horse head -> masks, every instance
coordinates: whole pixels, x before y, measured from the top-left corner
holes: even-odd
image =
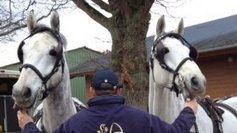
[[[202,73],[195,61],[197,57],[197,53],[196,49],[192,46],[182,37],[184,29],[183,24],[183,18],[181,20],[178,27],[175,31],[167,33],[165,31],[165,21],[163,15],[157,22],[156,33],[156,37],[152,47],[150,65],[151,63],[152,76],[155,83],[160,86],[174,90],[177,94],[182,93],[185,98],[192,98],[196,96],[204,93],[206,89],[206,81],[205,77]]]
[[[23,64],[20,69],[21,72],[18,80],[13,87],[12,96],[14,100],[16,105],[21,108],[28,109],[32,108],[38,99],[42,100],[42,99],[46,97],[50,90],[55,89],[62,79],[65,70],[64,69],[65,65],[64,61],[63,48],[66,44],[66,41],[62,34],[60,34],[59,29],[59,16],[57,12],[53,12],[52,16],[50,21],[51,27],[48,27],[44,25],[37,24],[37,21],[33,11],[31,11],[27,18],[27,25],[30,35],[25,38],[19,45],[17,54],[20,61]]]

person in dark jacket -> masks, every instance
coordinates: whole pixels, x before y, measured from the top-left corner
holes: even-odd
[[[93,98],[88,101],[88,108],[83,110],[79,112],[73,116],[68,120],[59,126],[54,132],[57,133],[189,133],[196,119],[195,114],[197,110],[197,104],[195,100],[189,101],[185,103],[184,108],[179,115],[175,121],[171,125],[163,121],[158,117],[134,108],[124,105],[125,100],[121,95],[121,87],[119,84],[117,76],[113,72],[109,70],[103,70],[97,72],[94,77],[92,81],[92,85],[90,88],[91,93],[93,94]],[[19,125],[22,129],[23,133],[39,132],[32,119],[23,111],[18,111],[18,119]]]

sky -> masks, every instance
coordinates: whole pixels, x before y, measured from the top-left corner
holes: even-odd
[[[148,31],[147,36],[154,35],[155,31],[156,24],[159,17],[164,14],[166,22],[166,29],[167,31],[175,29],[177,27],[180,20],[182,17],[184,20],[184,26],[186,27],[198,24],[217,19],[226,17],[237,14],[237,0],[182,0],[184,1],[174,4],[170,4],[168,11],[156,4],[153,5],[150,12],[152,14]],[[111,50],[111,38],[110,34],[107,29],[106,29],[99,24],[93,20],[85,13],[79,9],[70,10],[59,12],[60,18],[60,30],[62,34],[64,34],[67,39],[68,43],[66,50],[69,50],[85,46],[94,50],[99,51]],[[10,64],[18,62],[17,55],[17,48],[20,42],[23,38],[27,36],[27,29],[20,36],[16,37],[16,41],[6,44],[0,44],[0,67]],[[48,19],[41,23],[49,24]],[[171,3],[177,0],[169,0]]]

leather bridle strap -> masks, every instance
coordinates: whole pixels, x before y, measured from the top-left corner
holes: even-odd
[[[154,63],[153,65],[154,61],[154,57],[155,58],[158,60],[161,67],[171,73],[173,73],[173,80],[172,82],[173,86],[171,87],[166,87],[168,88],[172,91],[175,91],[178,97],[179,92],[180,94],[181,92],[178,88],[178,87],[175,82],[175,78],[180,74],[178,72],[184,63],[189,60],[192,61],[194,60],[192,56],[191,58],[189,54],[189,57],[183,59],[179,64],[175,70],[174,70],[163,61],[165,60],[154,53],[155,51],[155,46],[156,48],[158,44],[159,46],[159,42],[165,38],[168,37],[172,37],[180,40],[183,44],[184,45],[188,47],[190,49],[192,46],[180,35],[176,33],[168,33],[163,35],[162,35],[158,38],[157,38],[153,44],[153,46],[152,51],[153,55],[154,56],[150,57],[151,66],[153,77],[153,81],[154,79],[154,75],[153,71]]]
[[[192,61],[193,61],[193,59],[189,57],[187,57],[183,59],[179,64],[175,70],[176,71],[172,71],[173,75],[173,82],[172,80],[173,87],[170,89],[173,90],[176,92],[177,96],[179,96],[177,95],[183,91],[179,90],[175,82],[175,78],[180,74],[178,72],[185,62],[189,60]]]
[[[21,43],[18,49],[18,57],[20,57],[20,54],[19,54],[22,49],[23,45],[25,44],[24,41],[25,40],[34,35],[38,33],[45,32],[49,32],[57,41],[59,43],[57,49],[59,53],[58,54],[56,58],[56,61],[52,70],[48,75],[44,76],[43,75],[36,67],[31,64],[24,64],[20,67],[20,71],[24,68],[29,68],[33,70],[38,76],[42,81],[43,86],[41,87],[45,87],[45,90],[42,90],[43,94],[42,98],[39,100],[42,100],[47,97],[48,93],[48,92],[52,90],[52,88],[48,88],[46,84],[47,84],[47,82],[58,70],[61,65],[62,69],[62,77],[64,73],[64,60],[63,55],[62,40],[59,33],[50,29],[51,28],[45,27],[38,27],[33,30],[32,30],[31,34],[24,39]],[[20,59],[20,60],[23,64],[23,59],[21,59],[22,57]]]
[[[42,74],[36,67],[30,64],[23,64],[20,69],[20,72],[24,67],[25,69],[29,68],[33,70],[38,76],[42,81],[43,86],[44,84],[45,90],[43,93],[43,97],[39,100],[42,100],[47,97],[48,93],[48,92],[52,90],[52,88],[48,88],[46,84],[47,84],[47,82],[58,70],[61,65],[62,67],[62,76],[64,73],[64,62],[63,57],[62,59],[58,59],[55,64],[52,70],[48,75],[44,76]],[[61,64],[60,62],[61,60]]]

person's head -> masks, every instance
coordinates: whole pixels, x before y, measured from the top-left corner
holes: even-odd
[[[121,86],[119,85],[118,78],[115,74],[115,73],[110,70],[100,70],[99,72],[98,70],[92,80],[92,86],[90,88],[94,96],[107,95],[120,95],[121,90]]]

